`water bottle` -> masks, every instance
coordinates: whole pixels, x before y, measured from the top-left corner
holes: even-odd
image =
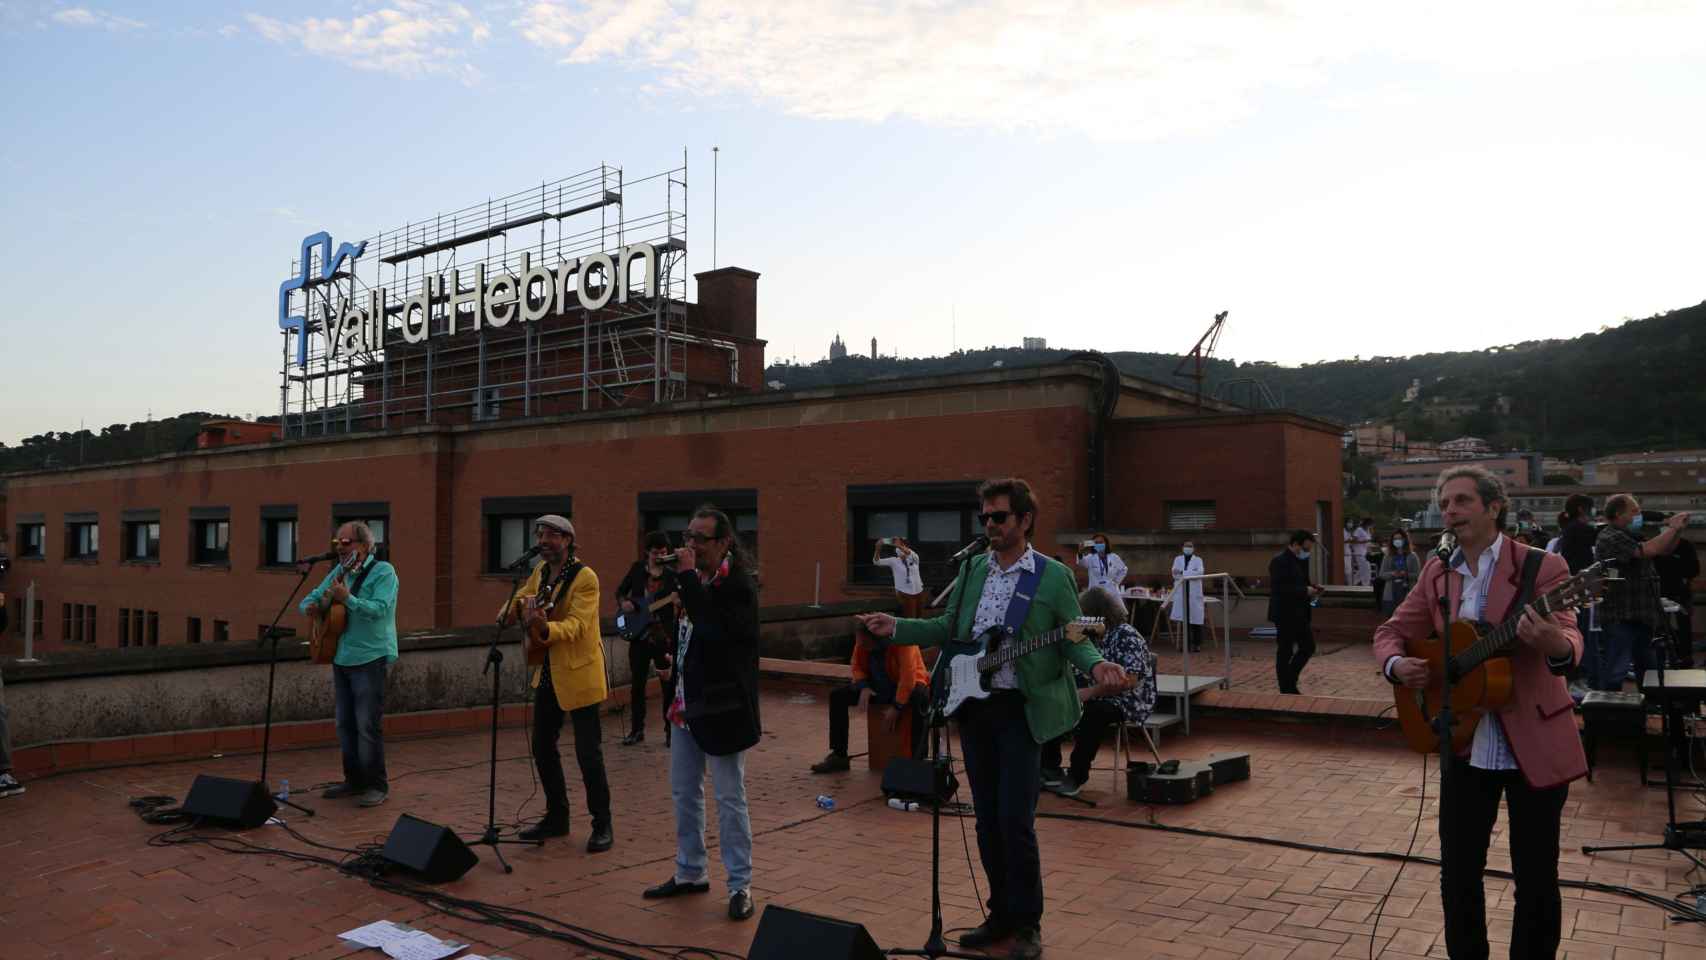
[[[289,801],[289,780],[286,778],[281,781],[281,788],[276,797],[279,801]]]
[[[815,801],[817,806],[826,811],[834,809],[835,799],[828,795],[818,795]]]
[[[899,797],[891,798],[887,801],[889,807],[901,811],[916,812],[919,808],[919,804],[914,801],[906,801]]]

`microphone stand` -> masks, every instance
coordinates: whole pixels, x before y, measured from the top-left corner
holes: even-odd
[[[942,755],[941,740],[945,733],[947,719],[942,709],[946,694],[945,685],[939,690],[937,682],[942,666],[949,658],[945,653],[939,657],[932,671],[930,700],[927,718],[931,739],[932,796],[931,801],[932,823],[932,861],[931,866],[932,910],[932,926],[925,945],[920,949],[896,949],[885,951],[887,956],[920,956],[930,958],[949,957],[979,960],[987,955],[948,950],[945,942],[940,885],[941,863],[940,838],[942,797],[950,776],[950,761]],[[964,583],[966,561],[962,561],[955,583]]]
[[[495,817],[495,804],[497,748],[503,655],[499,646],[517,594],[528,570],[526,564],[530,557],[524,556],[520,561],[511,565],[512,579],[511,591],[497,619],[482,674],[490,673],[492,680],[489,766],[488,799],[488,819],[482,835],[476,840],[468,841],[470,846],[485,845],[490,847],[506,874],[513,873],[513,868],[502,855],[500,844],[543,846],[543,840],[529,840],[502,838]],[[522,641],[524,649],[527,641],[524,629]]]
[[[1440,791],[1439,816],[1443,820],[1447,808],[1444,799],[1449,770],[1456,762],[1452,741],[1454,720],[1451,704],[1456,671],[1455,654],[1451,644],[1452,607],[1450,595],[1451,556],[1458,550],[1454,542],[1451,551],[1442,556],[1442,583],[1444,587],[1439,599],[1442,617],[1441,642],[1444,654],[1441,673],[1441,707],[1435,721],[1439,735],[1440,753]]]
[[[276,671],[278,638],[278,624],[304,585],[313,567],[310,563],[302,569],[298,580],[284,603],[275,615],[264,636],[265,641],[269,641],[268,682],[263,731],[263,748],[259,781],[268,794],[272,795],[267,775],[270,746],[270,733]],[[310,816],[315,815],[315,811],[287,798],[274,795],[274,800]]]

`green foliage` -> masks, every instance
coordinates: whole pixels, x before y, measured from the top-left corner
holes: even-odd
[[[208,420],[229,419],[229,415],[203,412],[192,412],[160,420],[111,425],[100,429],[98,435],[88,430],[81,430],[74,433],[50,431],[23,439],[18,447],[0,446],[0,472],[61,468],[121,460],[141,459],[167,453],[194,449],[201,425]]]

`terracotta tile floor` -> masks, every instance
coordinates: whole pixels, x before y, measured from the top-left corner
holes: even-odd
[[[520,958],[599,956],[554,942],[451,918],[323,866],[191,846],[150,846],[160,828],[143,824],[125,805],[129,795],[183,794],[196,772],[253,777],[258,758],[229,756],[200,762],[146,764],[39,779],[0,806],[0,958],[233,958],[382,956],[350,948],[335,935],[372,920],[391,919],[470,943],[471,951]],[[1044,936],[1050,957],[1310,958],[1369,955],[1375,908],[1397,870],[1385,861],[1093,823],[1040,819],[1048,902]],[[763,708],[769,733],[748,759],[759,909],[776,903],[863,922],[883,947],[920,946],[929,927],[929,817],[885,807],[873,772],[814,777],[805,770],[825,749],[826,686],[772,683]],[[1415,821],[1421,763],[1390,734],[1204,717],[1190,737],[1169,738],[1169,752],[1186,757],[1235,748],[1252,753],[1254,777],[1190,806],[1149,809],[1112,795],[1106,769],[1091,782],[1096,808],[1045,795],[1041,810],[1209,829],[1370,850],[1405,850]],[[617,847],[604,855],[588,855],[568,731],[563,737],[576,813],[575,836],[539,849],[507,848],[516,872],[503,875],[488,850],[469,874],[442,889],[457,896],[526,908],[630,940],[699,945],[745,955],[758,922],[731,923],[713,850],[713,894],[661,902],[641,900],[640,889],[669,876],[674,842],[660,735],[634,749],[614,745],[622,719],[610,717],[605,738],[616,801]],[[404,811],[477,835],[485,820],[487,735],[476,732],[391,742],[392,801],[370,811],[313,797],[319,816],[291,820],[302,835],[336,847],[381,840]],[[1638,786],[1628,749],[1606,746],[1596,784],[1575,783],[1566,809],[1563,875],[1675,894],[1688,887],[1686,860],[1663,851],[1583,857],[1582,842],[1653,840],[1664,822],[1664,793]],[[1668,922],[1662,911],[1620,896],[1565,890],[1565,955],[1612,960],[1706,958],[1706,929]],[[1386,957],[1443,956],[1435,869],[1406,865],[1379,920],[1374,949]],[[540,812],[519,727],[500,730],[499,819],[508,822]],[[944,899],[949,927],[967,927],[980,919],[959,819],[944,822]],[[298,796],[338,774],[335,748],[275,753],[271,776],[289,777]],[[1496,941],[1509,940],[1510,884],[1490,879],[1487,888]],[[275,826],[240,834],[253,842],[310,851]],[[1431,801],[1416,850],[1437,856]],[[1508,867],[1502,835],[1495,838],[1492,866]],[[819,792],[836,797],[833,813],[813,806]],[[863,748],[864,723],[854,722],[854,747]]]
[[[1304,668],[1298,687],[1304,696],[1373,699],[1391,702],[1391,688],[1376,671],[1369,640],[1351,643],[1319,637],[1317,651]],[[1231,689],[1236,691],[1278,693],[1275,659],[1276,648],[1272,641],[1233,640],[1231,663]],[[1193,653],[1190,658],[1190,672],[1194,675],[1227,676],[1224,658],[1217,651]],[[1184,657],[1167,642],[1156,646],[1161,673],[1185,673]]]

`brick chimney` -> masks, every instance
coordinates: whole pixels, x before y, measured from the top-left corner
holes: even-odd
[[[698,293],[698,313],[704,325],[708,330],[748,339],[757,339],[756,326],[756,283],[760,274],[750,270],[731,266],[695,274]]]

